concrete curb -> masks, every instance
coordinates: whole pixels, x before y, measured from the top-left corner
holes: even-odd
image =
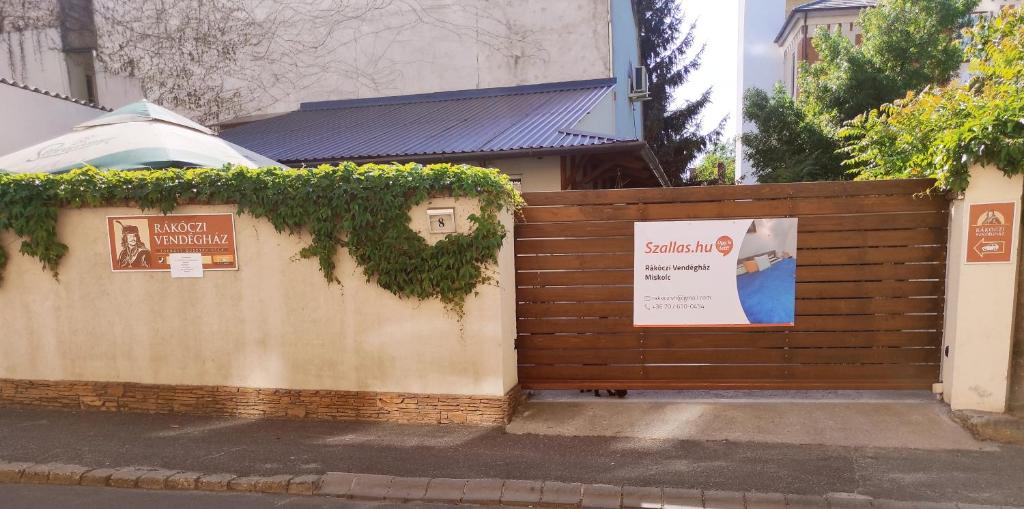
[[[959,410],[951,413],[953,419],[972,434],[975,438],[1003,443],[1018,445],[1024,445],[1024,417],[1017,416],[1010,414],[1004,414],[976,411]]]
[[[737,492],[520,480],[423,478],[332,472],[321,475],[314,474],[257,476],[241,476],[229,473],[201,473],[141,467],[96,468],[54,463],[42,464],[0,461],[0,484],[32,484],[73,485],[160,490],[226,491],[335,497],[360,500],[402,502],[427,502],[489,506],[600,509],[743,509],[820,508],[824,509],[857,508],[930,509],[1013,509],[1008,507],[952,503],[924,503],[874,499],[863,495],[834,493],[823,496],[789,495],[774,493]]]

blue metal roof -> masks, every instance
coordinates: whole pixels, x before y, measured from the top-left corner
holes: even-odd
[[[615,86],[615,78],[389,97],[303,103],[299,110],[225,130],[220,134],[224,139],[281,162],[309,162],[413,157],[420,156],[567,148],[637,142],[607,135],[579,131],[572,128]]]

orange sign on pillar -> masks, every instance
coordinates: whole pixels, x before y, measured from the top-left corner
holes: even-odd
[[[1015,210],[1015,203],[991,203],[971,204],[969,210],[966,252],[966,263],[1003,263],[1011,261],[1011,254],[1016,227]]]

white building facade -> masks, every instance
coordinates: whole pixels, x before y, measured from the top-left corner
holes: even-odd
[[[293,111],[303,102],[392,96],[616,77],[621,78],[618,134],[637,135],[639,110],[628,105],[629,78],[640,57],[633,1],[625,0],[412,0],[405,2],[355,1],[322,11],[307,1],[218,0],[210,3],[210,17],[223,20],[224,31],[248,29],[274,35],[255,35],[248,39],[216,33],[221,27],[198,28],[184,10],[193,2],[169,3],[150,0],[129,4],[115,0],[38,0],[26,3],[26,16],[36,20],[21,27],[0,27],[0,77],[57,93],[115,108],[143,97],[159,102],[176,65],[187,64],[190,57],[212,66],[212,71],[189,76],[209,89],[224,89],[218,100],[237,92],[237,99],[224,103],[224,116],[204,120],[214,123],[248,115]],[[144,41],[185,34],[184,42],[161,47],[158,42],[149,56]],[[188,40],[211,37],[211,45],[231,46],[230,56]],[[139,79],[112,72],[108,68],[138,68]],[[166,104],[187,114],[200,113],[180,104]],[[169,68],[163,77],[158,67],[165,64]]]
[[[166,2],[159,0],[32,0],[24,4],[34,22],[20,27],[0,26],[0,77],[114,108],[144,98],[180,112],[204,124],[228,128],[294,111],[309,102],[365,99],[608,79],[616,81],[609,94],[572,128],[586,135],[594,134],[625,142],[643,140],[642,102],[645,97],[639,39],[635,0],[408,0],[400,2],[357,0],[322,9],[309,0],[229,0]],[[507,162],[530,189],[556,190],[565,179],[560,158],[548,156],[541,171],[534,160]],[[187,10],[201,3],[205,22],[197,24],[195,14]]]

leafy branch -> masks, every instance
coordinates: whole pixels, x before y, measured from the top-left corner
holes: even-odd
[[[182,204],[237,204],[239,213],[269,220],[277,231],[292,234],[308,230],[313,240],[299,252],[302,257],[317,259],[325,279],[337,283],[335,255],[343,245],[362,268],[366,277],[399,297],[437,298],[460,313],[466,297],[490,279],[483,266],[494,263],[507,232],[497,216],[501,210],[516,210],[523,202],[506,177],[497,171],[463,165],[346,164],[297,169],[228,167],[223,169],[174,169],[147,171],[102,171],[90,167],[58,175],[39,174],[13,175],[0,173],[0,232],[9,230],[22,239],[20,253],[36,258],[56,276],[59,263],[69,249],[56,235],[60,208],[130,205],[167,214]],[[477,198],[481,211],[470,216],[473,227],[470,233],[449,235],[432,246],[409,226],[411,207],[437,196]],[[0,275],[9,258],[0,245]]]

